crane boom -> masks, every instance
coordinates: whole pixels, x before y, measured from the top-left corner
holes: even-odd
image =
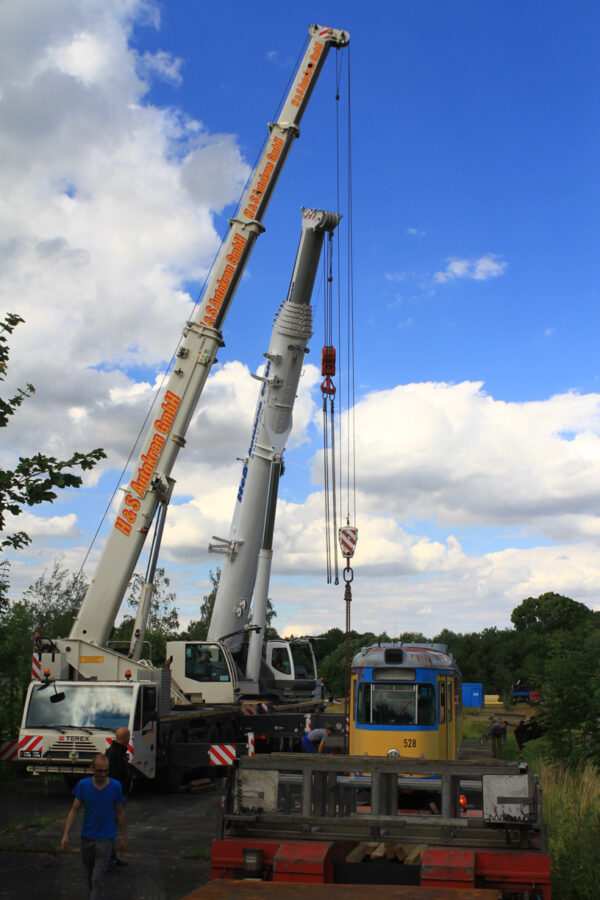
[[[213,549],[223,550],[225,557],[208,632],[208,641],[222,641],[232,653],[238,652],[242,643],[242,631],[247,621],[256,580],[259,550],[262,546],[268,503],[276,503],[276,489],[269,488],[273,464],[280,465],[287,440],[292,427],[292,413],[307,345],[312,333],[312,318],[311,297],[325,235],[332,234],[340,219],[339,215],[321,210],[302,209],[302,231],[288,293],[275,320],[268,350],[265,354],[267,361],[258,400],[248,457],[244,464],[229,539]],[[258,622],[254,615],[253,624],[264,630],[264,610]]]
[[[230,230],[216,261],[194,319],[186,324],[174,367],[161,400],[158,414],[151,423],[132,476],[107,539],[93,578],[68,637],[102,645],[107,641],[158,506],[169,502],[174,483],[171,473],[180,449],[184,446],[186,433],[219,347],[223,345],[221,329],[256,238],[264,229],[261,223],[272,193],[292,143],[299,134],[299,124],[329,49],[345,47],[349,41],[348,32],[314,25],[309,27],[309,42],[277,122],[269,125],[270,132],[262,154],[242,199],[235,219],[230,220]]]

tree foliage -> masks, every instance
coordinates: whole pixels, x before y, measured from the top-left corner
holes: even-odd
[[[38,453],[31,457],[20,457],[15,469],[0,469],[0,532],[4,532],[7,515],[19,516],[25,507],[53,501],[57,495],[56,490],[71,487],[78,488],[82,483],[82,477],[69,470],[78,469],[85,471],[94,467],[98,461],[107,455],[102,449],[98,448],[86,454],[75,452],[68,460],[61,460]],[[0,381],[5,379],[9,358],[8,337],[18,324],[24,321],[20,316],[8,313],[0,324]],[[25,400],[33,394],[35,389],[30,383],[24,389],[20,389],[12,396],[6,399],[0,398],[0,427],[6,427],[10,419]],[[18,531],[11,534],[4,534],[0,539],[0,549],[8,546],[18,550],[31,542],[26,532]]]
[[[547,592],[536,598],[530,597],[523,600],[519,606],[514,609],[511,615],[511,620],[517,632],[531,631],[539,635],[549,634],[558,630],[572,630],[583,624],[590,623],[595,617],[595,613],[582,603],[552,592]]]
[[[28,605],[36,631],[45,637],[56,638],[67,637],[88,588],[87,580],[82,572],[73,574],[56,560],[49,575],[46,571],[23,593],[23,599]]]

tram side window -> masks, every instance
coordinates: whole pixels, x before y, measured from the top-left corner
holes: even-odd
[[[363,683],[358,686],[357,722],[360,724],[367,724],[371,723],[371,685]]]
[[[445,689],[445,684],[443,680],[438,681],[439,699],[439,724],[441,725],[445,723],[446,717],[446,702],[445,698],[446,694]]]
[[[448,721],[452,723],[453,713],[454,690],[453,685],[453,679],[449,679],[448,684]]]
[[[418,725],[434,725],[436,712],[435,705],[435,694],[433,684],[418,684]]]

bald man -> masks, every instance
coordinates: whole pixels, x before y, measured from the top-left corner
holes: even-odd
[[[130,730],[125,727],[119,727],[115,733],[115,738],[106,753],[109,767],[108,772],[110,778],[114,779],[120,783],[125,803],[131,786],[132,778],[127,756],[127,750],[130,740]],[[116,850],[116,840],[110,858],[109,868],[127,865],[124,861],[118,858]]]

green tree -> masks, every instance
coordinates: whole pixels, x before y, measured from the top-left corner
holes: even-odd
[[[35,624],[31,608],[26,601],[7,604],[0,614],[0,739],[17,739],[23,708],[25,692],[31,679],[33,644]]]
[[[514,609],[511,615],[511,621],[517,631],[532,631],[538,634],[546,634],[559,630],[565,630],[570,631],[582,624],[594,624],[597,619],[597,615],[584,604],[573,600],[565,596],[551,592],[547,592],[536,598],[530,597],[523,600],[519,606]]]
[[[19,516],[26,506],[33,506],[56,499],[56,490],[71,487],[78,488],[82,483],[82,477],[68,470],[74,469],[89,470],[106,455],[102,449],[98,448],[86,454],[76,452],[67,460],[61,460],[38,453],[29,458],[20,457],[15,469],[0,469],[0,532],[4,532],[7,515]],[[5,380],[9,357],[8,338],[18,324],[24,321],[20,316],[8,313],[0,324],[0,380]],[[20,389],[12,396],[7,399],[0,398],[0,427],[6,427],[10,419],[25,400],[34,393],[34,385],[28,384],[24,389]],[[30,543],[30,538],[23,530],[4,535],[0,539],[0,548],[9,547],[19,549]]]
[[[51,573],[44,572],[24,593],[23,599],[29,606],[36,631],[45,637],[56,638],[67,637],[88,588],[88,583],[83,573],[72,573],[55,560]]]
[[[581,628],[576,632],[559,631],[552,636],[549,653],[544,665],[542,682],[543,708],[540,718],[544,731],[544,743],[548,754],[552,759],[574,767],[588,760],[600,766],[600,631]]]
[[[179,621],[179,612],[175,604],[176,594],[170,590],[170,580],[166,575],[163,567],[158,567],[155,572],[154,589],[144,638],[149,649],[143,653],[151,658],[155,666],[161,665],[165,661],[167,641],[175,639],[180,626]],[[121,652],[127,652],[130,642],[144,579],[141,575],[136,573],[129,584],[126,605],[134,613],[126,616],[112,631],[109,644]]]
[[[0,614],[0,730],[5,736],[15,738],[18,732],[25,693],[31,678],[31,666],[34,637],[37,631],[44,637],[56,638],[67,636],[87,588],[87,583],[82,573],[72,574],[58,562],[54,562],[50,575],[45,572],[25,591],[21,600],[16,602],[6,602]],[[5,560],[0,568],[7,578],[8,564]]]

